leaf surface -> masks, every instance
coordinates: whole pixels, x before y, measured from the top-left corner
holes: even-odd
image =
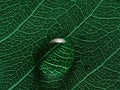
[[[114,90],[120,90],[120,12],[120,1],[116,0],[0,0],[0,90],[55,90]],[[44,53],[41,51],[51,39],[58,38],[66,38],[72,41],[75,48],[76,52],[74,63],[70,71],[62,81],[61,86],[53,87],[48,87],[48,84],[42,84],[46,81],[41,80],[40,75],[36,69],[36,65],[35,57],[37,57],[36,52]],[[39,60],[38,57],[36,60]]]

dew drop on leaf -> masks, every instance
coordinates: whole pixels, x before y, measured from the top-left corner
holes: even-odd
[[[67,41],[63,39],[60,38],[54,39],[49,42],[52,43],[59,43],[54,45],[56,46],[53,47],[47,52],[46,53],[44,56],[42,64],[39,67],[39,68],[43,75],[45,79],[45,80],[49,81],[58,80],[56,81],[62,80],[65,75],[69,70],[72,66],[74,61],[75,53],[74,47],[72,43],[71,42],[67,40]]]

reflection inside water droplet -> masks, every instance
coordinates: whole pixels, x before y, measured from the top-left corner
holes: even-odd
[[[41,48],[39,53],[44,53],[41,56],[40,61],[37,63],[39,63],[37,68],[39,69],[40,73],[40,80],[42,80],[50,83],[49,84],[49,85],[48,84],[44,82],[43,85],[45,85],[56,87],[60,86],[62,84],[61,82],[65,77],[69,71],[73,64],[74,59],[75,57],[75,53],[74,46],[68,39],[56,38],[48,42],[44,48],[42,48],[43,50],[41,51]]]
[[[47,52],[46,53],[43,58],[43,62],[39,67],[40,70],[43,74],[47,81],[48,79],[48,81],[51,80],[62,79],[63,77],[68,71],[72,66],[75,55],[74,56],[75,52],[73,45],[70,41],[67,40],[67,41],[61,38],[57,38],[52,40],[51,39],[50,44],[58,44],[54,46]]]

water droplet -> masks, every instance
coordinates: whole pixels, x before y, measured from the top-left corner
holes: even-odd
[[[47,52],[46,53],[44,56],[42,64],[39,67],[39,68],[43,75],[46,81],[49,82],[54,80],[57,81],[62,80],[63,78],[72,66],[73,62],[74,62],[75,52],[73,44],[69,41],[67,39],[67,41],[63,39],[60,38],[54,39],[49,42],[52,43],[59,43],[54,45],[56,46],[53,47]]]

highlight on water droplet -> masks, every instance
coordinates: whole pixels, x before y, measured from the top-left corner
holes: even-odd
[[[65,43],[67,42],[63,39],[61,38],[57,38],[52,40],[51,39],[50,43]]]

